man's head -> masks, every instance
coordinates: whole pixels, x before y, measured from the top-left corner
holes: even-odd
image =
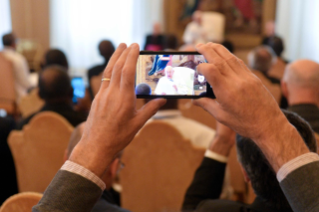
[[[135,89],[136,96],[137,95],[151,95],[152,91],[151,87],[147,84],[146,83],[142,83],[138,85],[137,85]]]
[[[309,60],[297,60],[287,66],[281,83],[283,94],[287,98],[289,105],[299,104],[306,103],[315,104],[319,104],[319,64],[313,61]]]
[[[173,67],[169,66],[168,65],[165,69],[165,76],[170,79],[172,79],[174,74],[174,70]]]
[[[107,62],[113,54],[115,50],[115,48],[111,41],[108,40],[104,40],[100,42],[98,47],[100,54],[105,60]]]
[[[281,57],[282,54],[284,50],[284,44],[283,40],[279,37],[278,36],[274,36],[270,38],[269,39],[267,45],[271,47],[275,53],[277,57]]]
[[[250,139],[238,135],[236,140],[238,158],[243,168],[246,180],[251,182],[253,188],[257,196],[261,198],[267,202],[265,203],[280,209],[290,207],[288,202],[285,197],[276,178],[276,174],[258,146]],[[317,145],[316,140],[310,127],[306,121],[305,121],[296,114],[288,111],[283,111],[286,116],[288,120],[299,132],[310,151],[317,152]],[[285,142],[289,142],[289,138],[288,140]]]
[[[14,34],[12,33],[7,34],[3,35],[2,40],[3,46],[5,47],[9,47],[16,48],[16,38]]]
[[[276,56],[274,52],[270,47],[266,46],[259,46],[252,50],[248,55],[248,62],[251,69],[263,72],[263,73],[267,74],[267,72],[271,69],[273,65],[276,61]]]
[[[70,102],[72,99],[73,93],[73,89],[71,85],[71,81],[66,71],[63,67],[59,66],[49,66],[41,72],[39,78],[39,96],[43,99],[48,103]]]
[[[199,25],[203,24],[202,23],[202,12],[198,10],[194,12],[192,17],[193,21],[197,23]]]
[[[49,66],[56,65],[64,67],[67,71],[69,67],[68,62],[66,56],[61,50],[57,49],[51,49],[46,52],[44,60],[43,68],[45,68]]]
[[[153,35],[158,36],[156,35],[160,35],[162,30],[161,29],[161,24],[158,22],[157,22],[153,24]]]
[[[81,139],[82,136],[85,128],[85,122],[83,122],[75,128],[71,135],[69,143],[64,155],[64,159],[65,161],[68,160],[71,155],[72,152],[75,147]],[[114,180],[116,177],[118,173],[120,164],[120,160],[122,153],[119,153],[115,159],[114,159],[109,168],[102,178],[103,181],[106,185],[106,189],[110,189],[112,185]]]
[[[270,21],[266,23],[265,26],[265,33],[267,37],[270,37],[275,35],[275,23],[274,21]]]

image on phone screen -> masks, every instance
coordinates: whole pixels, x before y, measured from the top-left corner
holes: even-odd
[[[141,52],[137,63],[136,78],[136,85],[135,90],[137,97],[145,98],[150,97],[165,97],[188,98],[196,98],[207,95],[207,91],[210,87],[207,82],[204,76],[200,74],[197,70],[198,65],[206,62],[204,56],[194,52],[173,52],[167,53],[163,52],[159,53]]]

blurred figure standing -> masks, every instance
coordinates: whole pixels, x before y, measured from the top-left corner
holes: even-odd
[[[31,84],[29,80],[30,71],[28,65],[28,64],[24,56],[17,52],[16,51],[16,39],[15,34],[11,33],[3,36],[2,39],[3,44],[4,48],[3,51],[3,55],[12,63],[14,72],[15,82],[15,86],[17,97],[17,101],[18,103],[20,99],[27,94],[28,89],[31,88]]]
[[[90,93],[93,100],[93,93],[91,87],[91,79],[93,76],[97,76],[103,72],[107,65],[109,61],[115,50],[115,48],[112,42],[108,40],[102,40],[99,44],[98,49],[100,54],[104,59],[104,63],[93,67],[89,69],[87,75],[88,73],[89,91]]]
[[[161,24],[157,22],[158,23],[154,23],[153,27],[153,31],[152,34],[148,35],[146,38],[145,44],[144,46],[144,50],[151,51],[159,51],[164,49],[164,41],[165,43],[164,37],[162,33]]]

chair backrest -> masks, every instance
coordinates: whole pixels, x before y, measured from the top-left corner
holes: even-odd
[[[226,20],[225,15],[217,12],[204,12],[203,15],[203,25],[206,30],[208,38],[208,40],[212,41],[216,41],[221,42],[224,40]]]
[[[44,106],[45,102],[39,97],[38,92],[38,88],[35,88],[28,94],[26,96],[22,97],[18,105],[20,111],[23,118],[25,118],[29,116],[38,111]]]
[[[32,207],[36,205],[40,200],[42,198],[43,194],[38,193],[34,192],[24,192],[12,196],[7,199],[3,204],[0,209],[0,212],[28,212],[32,211]]]
[[[14,77],[13,64],[8,60],[5,57],[1,52],[0,54],[0,76],[1,74],[0,81],[0,109],[4,109],[10,114],[14,114],[16,111],[16,97],[15,86],[14,81],[15,83]]]
[[[17,175],[18,187],[20,192],[31,191],[40,192],[44,192],[44,191],[63,164],[63,157],[69,141],[70,136],[74,128],[68,123],[68,121],[58,114],[51,112],[42,112],[32,118],[29,124],[25,126],[22,131],[13,131],[9,136],[8,142],[14,159]]]
[[[126,166],[122,171],[120,177],[120,181],[123,189],[121,195],[121,201],[123,207],[135,212],[156,211],[179,211],[181,207],[187,188],[189,187],[195,172],[202,160],[205,150],[193,147],[189,140],[187,140],[171,125],[158,121],[153,121],[145,126],[135,138],[131,144],[125,149],[122,159]]]
[[[186,117],[192,119],[201,123],[211,128],[216,129],[216,122],[215,118],[206,111],[200,107],[196,106],[192,103],[192,100],[186,99],[180,99],[178,105],[179,109],[184,117]]]
[[[103,74],[103,72],[99,74],[100,75],[94,76],[92,77],[90,81],[91,88],[94,96],[97,94],[100,88],[102,78]]]
[[[254,74],[261,80],[264,85],[269,91],[272,95],[278,104],[280,104],[281,99],[282,95],[281,90],[281,86],[279,84],[275,84],[273,83],[262,74],[261,72],[257,71],[253,71]]]

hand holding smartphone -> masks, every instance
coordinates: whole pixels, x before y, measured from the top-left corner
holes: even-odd
[[[187,98],[197,98],[204,97],[215,98],[214,94],[211,87],[207,82],[204,76],[197,71],[197,66],[202,63],[206,62],[205,58],[197,52],[153,52],[141,51],[137,64],[135,90],[137,98],[172,98],[176,99]]]

